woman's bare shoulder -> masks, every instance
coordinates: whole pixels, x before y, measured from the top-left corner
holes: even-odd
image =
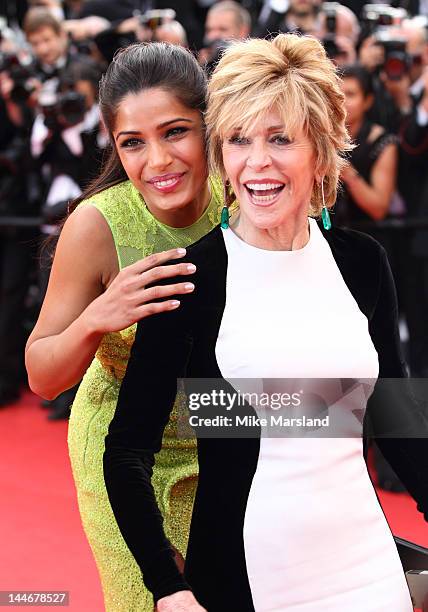
[[[373,142],[378,138],[385,133],[385,129],[381,126],[377,124],[374,124],[371,129],[369,135],[368,140],[369,142]]]
[[[79,207],[70,214],[63,227],[58,242],[55,255],[55,260],[59,259],[82,267],[82,272],[89,270],[99,278],[102,285],[107,286],[118,272],[119,267],[113,237],[109,225],[100,211],[94,205],[88,204]]]

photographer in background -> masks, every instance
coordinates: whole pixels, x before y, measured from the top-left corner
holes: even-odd
[[[28,331],[24,328],[25,304],[35,252],[33,245],[38,233],[37,229],[1,224],[0,230],[0,406],[19,400],[21,383],[26,379],[24,364],[24,348]],[[10,119],[4,98],[0,98],[0,217],[16,217],[21,218],[38,215],[38,201],[31,197],[30,183],[31,163],[28,144],[28,134],[25,127],[17,127]]]
[[[23,27],[26,38],[34,57],[32,60],[22,61],[19,53],[6,55],[2,63],[1,93],[6,103],[7,112],[10,119],[16,126],[22,127],[31,125],[34,115],[34,110],[38,102],[38,97],[42,87],[52,90],[56,88],[61,70],[70,64],[72,57],[68,49],[68,38],[59,21],[48,8],[35,7],[28,10],[24,18]]]
[[[428,131],[428,92],[426,86],[427,46],[426,31],[416,19],[404,19],[405,14],[402,10],[389,7],[374,7],[370,5],[363,8],[362,35],[368,35],[360,46],[360,60],[371,70],[375,86],[375,103],[369,114],[371,120],[381,124],[388,131],[395,132],[399,139],[399,151],[397,192],[389,211],[389,217],[403,217],[409,220],[424,218],[425,196],[427,189]],[[408,361],[412,376],[426,376],[428,372],[428,299],[427,270],[428,252],[421,237],[426,238],[426,231],[409,229],[384,234],[384,244],[388,252],[398,291],[400,308],[405,316],[409,335],[408,350]]]
[[[322,42],[330,58],[340,65],[356,62],[356,45],[360,30],[357,18],[350,9],[337,2],[328,2],[322,3],[318,0],[291,0],[286,10],[281,12],[271,9],[264,19],[259,21],[255,28],[255,35],[263,37],[270,32],[298,32],[314,36]]]
[[[38,229],[25,226],[25,217],[38,216],[39,200],[34,185],[29,143],[33,117],[32,104],[29,99],[34,88],[32,83],[31,58],[21,47],[18,35],[14,36],[3,19],[0,27],[0,216],[3,222],[0,227],[0,406],[19,400],[21,383],[26,379],[24,364],[24,347],[28,331],[25,327],[26,299],[35,258],[34,245],[38,235]],[[10,223],[9,218],[15,218],[18,222]]]
[[[398,249],[405,251],[401,258],[402,266],[403,301],[409,332],[409,361],[412,376],[428,378],[428,233],[426,229],[413,229],[399,241]],[[428,67],[417,81],[420,94],[412,98],[412,109],[403,119],[400,126],[400,149],[398,186],[406,204],[407,218],[416,220],[428,218],[428,178],[427,174],[428,162]]]
[[[39,111],[35,119],[31,137],[31,149],[34,158],[44,179],[44,190],[41,211],[43,222],[42,229],[42,244],[50,237],[59,234],[60,225],[67,213],[69,201],[79,196],[86,184],[99,174],[103,150],[108,141],[101,125],[98,104],[98,86],[101,75],[100,67],[86,59],[85,61],[74,61],[62,72],[56,93],[41,94],[39,98]],[[73,388],[60,395],[50,404],[52,411],[48,418],[52,420],[68,418],[71,404],[77,388]],[[51,262],[51,249],[42,246],[39,279],[40,304],[43,300],[49,280]]]
[[[251,29],[251,15],[244,7],[232,0],[225,0],[212,5],[208,11],[205,23],[205,32],[203,46],[198,55],[198,60],[204,67],[209,74],[220,58],[222,52],[227,46],[229,41],[244,39],[250,35]]]
[[[94,38],[94,42],[104,61],[108,64],[113,59],[114,55],[119,48],[128,46],[130,44],[138,42],[166,42],[184,47],[188,47],[188,41],[185,29],[179,22],[175,20],[176,12],[172,9],[155,9],[149,10],[144,13],[138,13],[122,21],[110,24],[108,28],[100,30]],[[95,17],[86,17],[85,19],[95,19]]]
[[[417,19],[407,19],[406,10],[377,5],[366,5],[363,10],[361,43],[359,50],[359,62],[373,74],[375,91],[375,103],[372,110],[372,118],[390,131],[399,131],[402,119],[412,113],[415,101],[420,93],[417,83],[428,61],[427,40],[426,28]]]
[[[68,41],[66,33],[63,29],[59,20],[52,14],[50,10],[42,7],[37,7],[29,9],[25,16],[23,24],[24,33],[35,57],[35,70],[42,83],[52,78],[58,77],[60,71],[68,65],[71,59],[68,49]]]

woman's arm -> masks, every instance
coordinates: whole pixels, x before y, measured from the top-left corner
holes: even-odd
[[[363,211],[375,220],[382,220],[387,214],[392,196],[395,189],[398,156],[396,144],[392,143],[385,147],[374,164],[371,173],[371,185],[350,165],[342,172],[341,178],[346,187],[353,199]]]
[[[148,284],[169,276],[192,273],[186,264],[158,268],[169,259],[181,258],[186,251],[180,252],[176,249],[150,256],[126,268],[119,272],[116,253],[110,229],[102,215],[95,207],[87,206],[76,210],[68,219],[61,234],[56,251],[47,292],[38,321],[27,343],[26,352],[26,365],[32,390],[43,397],[50,399],[79,382],[93,358],[104,333],[122,330],[144,317],[176,307],[175,301],[170,300],[152,303],[153,299],[189,292],[184,283],[145,289]]]
[[[157,504],[151,481],[155,453],[161,449],[163,432],[168,420],[175,400],[178,378],[186,375],[186,367],[192,351],[193,339],[188,317],[184,315],[185,306],[180,306],[176,311],[163,313],[139,323],[126,374],[121,386],[116,410],[105,441],[104,472],[106,486],[112,508],[122,535],[141,569],[146,586],[153,594],[159,610],[182,610],[202,610],[190,592],[190,588],[174,561],[174,552],[163,530],[163,520]],[[178,607],[182,598],[188,607]],[[178,606],[169,608],[175,602]]]
[[[379,378],[372,396],[369,400],[367,410],[369,433],[376,441],[381,451],[417,503],[419,511],[423,512],[428,522],[428,416],[425,408],[415,399],[406,376],[405,364],[402,358],[398,325],[398,307],[394,282],[385,251],[381,249],[380,254],[380,281],[378,299],[372,316],[369,322],[369,330],[379,358]]]

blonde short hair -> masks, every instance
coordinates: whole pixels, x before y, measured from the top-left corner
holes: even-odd
[[[327,57],[321,43],[312,37],[293,34],[279,34],[273,40],[253,39],[233,43],[225,52],[212,75],[208,88],[208,109],[206,115],[207,130],[210,141],[210,162],[213,170],[225,178],[225,173],[222,157],[222,145],[225,134],[239,126],[244,133],[274,107],[280,110],[288,136],[292,137],[302,128],[314,147],[315,155],[315,176],[324,177],[324,190],[326,206],[332,206],[336,199],[340,171],[346,163],[345,153],[353,148],[345,124],[344,96],[341,89],[339,77],[333,64]],[[320,186],[315,181],[309,211],[310,215],[317,216],[321,213],[322,201]]]

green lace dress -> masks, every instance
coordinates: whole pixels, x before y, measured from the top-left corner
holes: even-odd
[[[105,437],[116,406],[120,385],[124,375],[136,329],[135,325],[117,333],[109,333],[104,336],[94,359],[83,379],[72,407],[68,435],[69,451],[83,526],[95,557],[101,580],[107,612],[153,612],[152,595],[145,589],[139,568],[120,534],[105,490],[102,461]],[[210,178],[211,201],[203,216],[192,226],[185,228],[171,228],[157,221],[147,209],[139,193],[129,181],[110,188],[81,203],[80,206],[93,205],[102,213],[110,227],[116,247],[120,269],[154,252],[191,244],[207,233],[219,222],[222,203],[221,185]],[[197,476],[196,446],[194,442],[179,439],[174,435],[174,411],[165,432],[162,451],[156,457],[153,482],[167,535],[178,550],[185,556]],[[141,400],[141,410],[150,409]]]

